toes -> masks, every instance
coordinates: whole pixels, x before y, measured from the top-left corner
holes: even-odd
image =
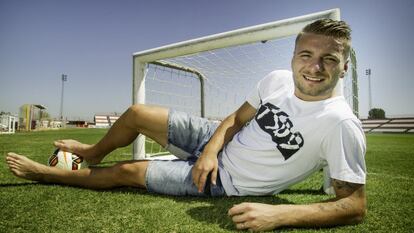
[[[18,170],[19,169],[14,168],[10,169],[13,174],[18,177],[22,177],[24,175]]]
[[[53,145],[60,148],[61,147],[64,145],[62,140],[57,140],[59,141],[56,141],[52,144],[55,144]]]
[[[12,153],[8,153],[6,157],[6,159],[7,163],[12,162],[14,162],[18,159],[17,154]]]
[[[9,161],[15,161],[15,162],[22,159],[23,157],[24,159],[24,156],[11,152],[7,154],[6,160]]]
[[[11,152],[10,152],[6,154],[10,157],[17,157],[18,155],[18,154]]]
[[[15,163],[16,160],[14,158],[10,157],[6,157],[6,160],[7,164]]]
[[[17,168],[18,164],[19,164],[18,160],[17,160],[14,158],[11,157],[6,159],[8,160],[6,161],[8,166],[10,167],[8,168]]]
[[[9,169],[12,171],[18,169],[16,165],[14,164],[9,164]]]
[[[10,168],[10,172],[11,170],[12,174],[17,175],[16,173],[16,169],[12,168]]]

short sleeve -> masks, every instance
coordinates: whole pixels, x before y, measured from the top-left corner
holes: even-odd
[[[333,128],[325,137],[322,143],[322,156],[326,161],[328,165],[331,178],[352,183],[365,184],[366,178],[366,168],[365,161],[366,145],[365,136],[360,123],[357,119],[346,119]]]
[[[260,85],[262,81],[263,80],[259,81],[255,87],[251,90],[246,99],[247,102],[256,109],[258,108],[261,102],[260,93]]]
[[[275,70],[267,75],[261,80],[257,84],[253,89],[247,96],[246,101],[255,108],[259,108],[260,105],[264,98],[268,97],[274,93],[285,94],[288,90],[292,89],[293,92],[293,87],[292,72],[285,70]]]

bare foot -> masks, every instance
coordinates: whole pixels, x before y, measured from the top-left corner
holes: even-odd
[[[24,156],[13,153],[8,153],[6,157],[7,165],[8,163],[9,168],[14,175],[18,177],[30,180],[39,181],[43,181],[42,178],[43,178],[43,174],[47,171],[48,167],[42,164],[36,162]]]
[[[103,158],[103,156],[99,155],[95,150],[93,146],[94,145],[84,144],[79,142],[75,140],[69,139],[65,140],[58,140],[54,142],[54,145],[64,151],[67,151],[73,153],[82,157],[89,163],[87,164],[94,165],[100,163]]]

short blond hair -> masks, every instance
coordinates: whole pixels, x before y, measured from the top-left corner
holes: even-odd
[[[343,21],[339,21],[330,19],[320,19],[309,24],[304,27],[301,32],[297,35],[296,39],[295,44],[296,45],[302,35],[306,33],[311,33],[320,35],[329,36],[342,41],[344,48],[344,57],[348,59],[349,55],[351,46],[351,29],[347,23]]]

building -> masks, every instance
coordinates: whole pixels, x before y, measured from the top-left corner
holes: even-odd
[[[42,125],[42,121],[46,116],[47,118],[47,113],[45,112],[46,108],[45,106],[37,104],[25,104],[20,107],[19,121],[20,129],[22,130],[29,131],[40,128]]]
[[[117,120],[118,120],[120,116],[116,114],[115,115],[111,114],[100,114],[94,116],[94,120],[95,128],[108,128],[112,126],[116,121]]]

